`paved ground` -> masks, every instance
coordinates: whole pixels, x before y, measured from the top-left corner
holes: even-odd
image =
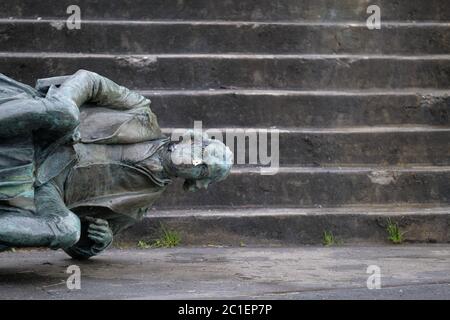
[[[192,248],[129,250],[112,249],[102,256],[81,263],[68,259],[63,252],[43,251],[24,251],[0,254],[0,299],[194,299],[203,298],[314,299],[334,298],[369,299],[414,299],[418,298],[435,299],[450,299],[450,245],[405,246],[337,247],[332,248],[316,247],[276,248]],[[81,269],[81,290],[69,290],[66,286],[66,267],[77,263]],[[368,265],[378,265],[381,270],[381,290],[367,290]]]

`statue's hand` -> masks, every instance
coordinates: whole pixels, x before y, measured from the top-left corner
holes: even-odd
[[[86,217],[85,219],[89,222],[88,231],[87,229],[88,234],[88,238],[95,243],[92,247],[93,250],[100,252],[107,248],[112,242],[113,238],[113,233],[106,220],[96,218]]]
[[[34,88],[42,93],[46,94],[52,85],[53,85],[58,87],[71,77],[69,76],[59,76],[55,77],[52,77],[48,78],[38,79]]]

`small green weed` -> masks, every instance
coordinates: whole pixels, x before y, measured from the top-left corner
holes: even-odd
[[[323,236],[323,244],[324,246],[328,246],[335,245],[336,244],[336,240],[332,232],[326,231],[324,231]]]
[[[400,231],[400,229],[397,223],[392,222],[391,219],[388,219],[387,223],[387,227],[386,229],[388,233],[388,239],[394,244],[400,244],[404,241],[404,237],[403,237],[405,233]]]
[[[181,241],[181,237],[178,232],[172,231],[161,225],[161,229],[162,233],[160,237],[152,242],[144,241],[146,240],[141,240],[137,243],[137,247],[140,249],[159,248],[170,248],[175,247],[179,245]]]

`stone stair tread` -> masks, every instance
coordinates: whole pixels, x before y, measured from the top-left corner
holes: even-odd
[[[194,120],[202,120],[205,127],[242,127],[263,128],[279,127],[324,128],[374,126],[406,126],[429,125],[450,126],[450,90],[436,90],[424,88],[417,88],[410,90],[400,88],[397,92],[390,90],[323,90],[311,91],[301,90],[235,89],[185,90],[144,90],[139,92],[153,101],[151,107],[158,116],[160,125],[164,127],[180,127],[193,124]]]
[[[313,216],[318,215],[352,215],[356,214],[367,215],[393,215],[397,216],[408,215],[425,215],[429,214],[442,215],[450,215],[450,206],[431,206],[418,203],[419,204],[397,205],[378,205],[353,206],[335,207],[311,208],[294,208],[290,207],[286,208],[250,208],[204,209],[182,209],[164,210],[150,209],[146,215],[147,218],[180,217],[241,217],[264,216],[276,216],[309,215]]]
[[[339,173],[343,174],[350,173],[348,174],[360,173],[364,174],[374,172],[397,172],[401,173],[420,172],[450,172],[450,166],[439,166],[407,164],[403,166],[382,166],[384,165],[376,166],[371,165],[363,166],[348,165],[336,166],[283,166],[279,168],[279,173],[309,173],[313,174],[315,173],[319,174],[326,173]],[[234,167],[231,172],[236,175],[243,174],[260,174],[260,167],[256,166],[243,166],[238,168]]]
[[[288,95],[311,96],[379,96],[394,95],[398,96],[411,95],[417,95],[446,96],[450,95],[450,89],[416,88],[400,88],[395,90],[389,89],[380,89],[330,90],[297,90],[293,89],[289,90],[277,89],[248,89],[244,88],[228,89],[216,89],[212,88],[208,89],[191,90],[187,89],[183,90],[171,89],[160,89],[138,90],[138,92],[149,97],[161,95],[167,96],[176,95],[191,95],[196,96],[201,95],[212,96],[224,94],[251,95],[268,95],[281,96]]]
[[[405,125],[377,126],[361,126],[328,128],[316,127],[272,127],[268,128],[264,127],[260,128],[251,127],[247,128],[243,127],[226,127],[202,128],[205,130],[216,130],[220,131],[231,130],[237,132],[249,130],[277,130],[281,133],[286,133],[327,134],[343,134],[366,133],[414,132],[450,132],[450,127],[441,126],[425,125],[403,124]],[[191,128],[184,127],[171,128],[163,127],[162,131],[167,134],[175,130],[182,130],[193,129]]]
[[[160,235],[168,230],[177,234],[181,240],[183,245],[222,245],[229,246],[264,245],[312,245],[323,244],[325,231],[334,236],[331,245],[371,243],[389,243],[387,225],[395,224],[402,236],[401,241],[434,243],[439,242],[449,242],[450,209],[449,205],[433,206],[410,204],[383,206],[351,206],[307,209],[301,208],[228,208],[220,210],[179,210],[165,211],[153,210],[149,211],[142,221],[126,231],[117,239],[119,243],[135,244],[139,241],[144,240],[154,241]]]
[[[171,21],[83,20],[81,30],[67,30],[65,20],[9,19],[0,19],[0,45],[14,52],[26,51],[103,53],[114,54],[130,54],[208,53],[213,54],[238,53],[277,54],[362,54],[447,54],[450,50],[450,44],[441,40],[449,33],[450,23],[434,22],[415,23],[411,22],[394,22],[383,24],[381,29],[374,32],[368,29],[364,22],[353,23],[291,22],[269,23],[222,21]]]
[[[229,177],[219,184],[210,186],[207,191],[191,193],[184,191],[182,187],[182,179],[177,180],[169,186],[167,192],[155,205],[158,209],[201,208],[224,208],[236,206],[243,207],[316,207],[320,205],[324,207],[332,207],[352,205],[391,204],[401,204],[407,206],[411,203],[444,204],[449,204],[450,180],[450,167],[446,166],[388,167],[378,166],[364,167],[281,167],[272,175],[262,175],[261,168],[255,167],[234,168]]]
[[[182,19],[153,19],[149,20],[115,19],[100,19],[83,19],[81,23],[86,24],[119,25],[206,25],[227,25],[234,26],[257,25],[304,26],[310,26],[339,27],[339,26],[360,28],[359,27],[367,28],[367,24],[365,21],[357,20],[333,21],[310,20],[290,21],[281,21],[237,20],[212,20],[200,19],[196,20]],[[450,21],[391,21],[381,21],[381,26],[386,28],[399,27],[439,27],[446,28],[450,27]],[[20,23],[29,24],[43,24],[57,22],[62,22],[66,23],[67,19],[63,18],[48,18],[40,19],[32,18],[0,17],[0,24]]]
[[[420,87],[438,89],[448,89],[450,85],[448,71],[450,64],[450,55],[428,55],[412,56],[390,55],[292,55],[206,54],[131,55],[60,53],[50,53],[36,52],[26,53],[0,52],[0,68],[2,72],[20,81],[32,84],[36,79],[36,75],[47,76],[54,74],[70,74],[80,69],[88,69],[101,74],[132,89],[200,89],[236,87],[243,88],[298,89],[311,90],[318,89],[325,90],[383,88],[387,89]]]
[[[236,164],[241,165],[248,163],[258,165],[257,159],[265,159],[267,152],[263,148],[261,154],[256,151],[250,155],[248,151],[243,152],[245,139],[256,142],[266,141],[271,148],[278,145],[278,157],[280,166],[311,165],[321,166],[360,165],[402,165],[406,164],[423,165],[450,165],[450,126],[388,126],[321,128],[229,128],[208,128],[206,124],[197,129],[216,137],[226,143],[235,154]],[[197,128],[193,122],[190,127],[176,128],[163,128],[163,133],[175,140],[179,139],[187,129]]]
[[[126,57],[145,58],[149,59],[166,58],[209,59],[226,59],[230,60],[239,59],[245,60],[276,59],[295,59],[318,60],[323,60],[348,59],[352,61],[365,60],[405,60],[409,61],[426,60],[450,60],[450,54],[417,54],[413,55],[395,54],[301,54],[275,54],[271,53],[267,54],[261,53],[253,54],[255,53],[171,53],[149,54],[135,54],[131,53],[123,54],[93,53],[59,52],[41,52],[43,51],[20,52],[0,51],[0,57],[31,58],[35,57],[40,58],[107,58]]]
[[[353,20],[367,20],[367,8],[371,3],[365,1],[353,0],[330,1],[326,0],[279,0],[275,2],[270,0],[233,0],[227,1],[219,0],[215,1],[209,0],[180,1],[176,0],[133,0],[123,1],[100,0],[96,1],[84,0],[80,0],[76,2],[82,9],[82,15],[86,18],[117,19],[215,19],[238,20],[246,19],[257,20],[322,20],[326,21]],[[388,0],[378,0],[373,3],[383,8],[383,20],[450,20],[450,13],[443,0],[410,0],[395,2]],[[3,0],[0,4],[0,17],[67,17],[66,8],[74,2],[67,0],[37,2],[33,0]]]

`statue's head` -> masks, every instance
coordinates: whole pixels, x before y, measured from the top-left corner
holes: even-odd
[[[170,148],[169,173],[174,176],[184,178],[184,190],[195,191],[199,189],[206,189],[210,183],[212,183],[223,180],[229,175],[233,162],[233,154],[229,148],[219,140],[211,139],[204,133],[197,133],[192,130],[188,130],[183,136],[181,141],[173,143]]]

